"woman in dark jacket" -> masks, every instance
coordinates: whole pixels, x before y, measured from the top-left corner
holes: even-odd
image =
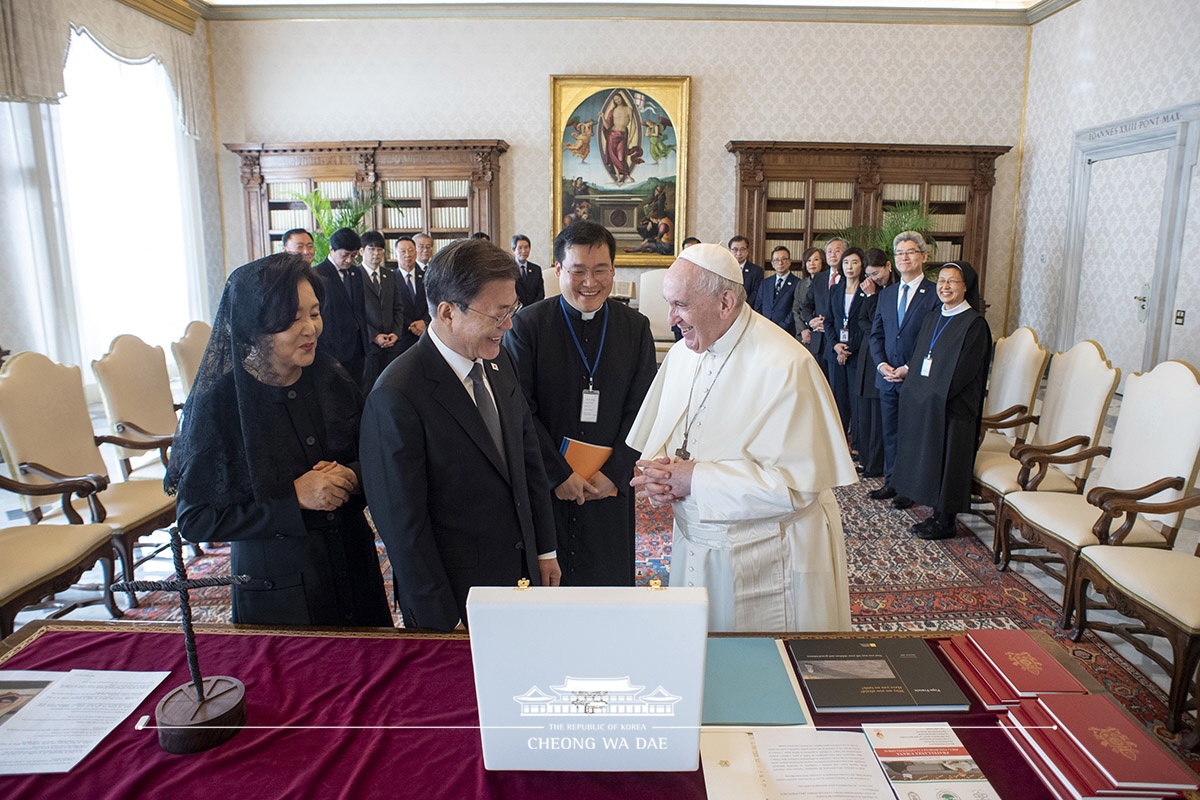
[[[228,278],[201,366],[187,402],[165,480],[166,491],[178,494],[178,522],[182,536],[190,541],[231,541],[231,572],[250,576],[249,582],[232,587],[233,622],[278,625],[392,626],[372,531],[366,522],[358,465],[358,431],[363,398],[357,385],[338,362],[318,348],[323,287],[313,271],[296,255],[276,254],[240,267]]]

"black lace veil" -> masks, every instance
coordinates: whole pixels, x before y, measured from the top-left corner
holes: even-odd
[[[228,278],[212,326],[212,332],[177,429],[163,486],[170,495],[184,490],[189,503],[219,507],[283,498],[294,492],[293,481],[297,476],[286,472],[273,456],[279,424],[268,416],[284,413],[278,403],[270,402],[270,392],[288,390],[263,384],[242,365],[259,359],[261,337],[287,329],[295,315],[298,281],[309,280],[319,301],[323,299],[323,284],[299,256],[280,253],[238,267]],[[301,382],[311,382],[321,410],[328,458],[345,464],[357,461],[358,413],[362,403],[361,393],[340,364],[320,348],[319,339],[314,363],[305,369]]]

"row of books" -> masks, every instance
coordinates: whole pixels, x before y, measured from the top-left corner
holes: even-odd
[[[886,202],[920,202],[922,184],[908,184],[886,183],[881,186],[880,193],[881,199]],[[929,185],[928,202],[952,202],[963,203],[967,202],[968,187],[964,185]]]
[[[850,226],[851,222],[851,209],[813,209],[813,228],[820,230],[838,230]]]
[[[421,208],[401,208],[385,207],[384,212],[385,227],[395,229],[411,229],[416,230],[422,228],[423,213]]]
[[[283,202],[294,201],[298,195],[305,194],[308,190],[308,185],[306,180],[293,181],[273,182],[267,184],[268,200],[271,202]]]
[[[772,198],[789,199],[804,199],[806,195],[807,185],[807,181],[768,181],[767,191],[768,197]]]
[[[420,180],[385,180],[383,183],[383,190],[385,198],[392,199],[419,199],[422,195],[423,182]]]
[[[793,259],[798,259],[806,247],[804,240],[768,238],[766,241],[766,251],[768,255],[773,251],[775,247],[782,246],[787,248]],[[770,267],[769,263],[765,266]]]
[[[767,211],[766,218],[767,227],[771,229],[800,229],[805,227],[805,209],[802,207],[787,211]]]
[[[311,226],[311,218],[306,209],[271,209],[269,215],[270,230],[285,231],[295,228],[307,228]]]
[[[948,241],[935,241],[934,251],[932,255],[932,260],[936,262],[956,261],[961,259],[962,251],[962,244]]]
[[[439,228],[466,229],[469,225],[469,210],[465,207],[434,207],[430,209],[432,227]]]
[[[956,232],[965,230],[966,218],[966,214],[931,214],[930,217],[935,231],[945,231]]]
[[[439,199],[456,199],[469,197],[469,182],[466,180],[434,180],[430,182],[430,193],[432,198]]]

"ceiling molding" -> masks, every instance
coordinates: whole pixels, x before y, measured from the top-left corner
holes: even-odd
[[[1032,25],[1045,19],[1073,4],[1080,0],[1042,0],[1027,11],[1028,20],[1028,24]]]
[[[201,11],[189,4],[188,0],[117,0],[120,2],[190,35],[194,34],[196,22],[202,15]]]
[[[976,10],[819,6],[723,5],[680,5],[657,3],[466,3],[318,4],[213,6],[200,0],[187,0],[206,20],[227,20],[444,19],[590,20],[607,19],[785,22],[821,22],[998,25],[1027,26],[1079,0],[1045,0],[1027,10]]]

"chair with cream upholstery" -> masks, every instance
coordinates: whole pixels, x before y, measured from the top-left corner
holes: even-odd
[[[126,334],[115,337],[106,355],[90,364],[98,383],[110,431],[121,437],[145,441],[158,446],[161,465],[165,467],[168,457],[167,452],[177,425],[176,411],[181,407],[173,403],[165,356],[161,347],[151,347],[138,337]],[[133,470],[131,459],[145,454],[145,449],[119,448],[119,461],[123,477],[128,481]],[[159,469],[156,478],[161,479],[163,473]]]
[[[1098,344],[1083,340],[1066,352],[1056,354],[1051,361],[1045,394],[1038,414],[1026,417],[1036,426],[1028,444],[1015,446],[1023,452],[1036,452],[1050,456],[1071,456],[1099,441],[1110,402],[1118,383],[1120,371],[1110,366]],[[1032,475],[1010,451],[980,449],[975,460],[972,491],[997,511],[1005,494],[1022,489],[1077,493],[1081,491],[1090,473],[1093,460],[1045,463],[1041,471]],[[996,563],[1001,564],[1001,536],[994,537],[994,552]]]
[[[1113,544],[1085,547],[1081,555],[1073,589],[1078,623],[1072,638],[1078,642],[1087,627],[1118,635],[1161,667],[1170,677],[1165,725],[1172,734],[1180,731],[1189,696],[1200,697],[1200,683],[1193,684],[1200,655],[1200,545],[1194,554],[1173,550],[1125,547],[1120,544],[1119,531],[1111,539]],[[1120,614],[1138,620],[1142,625],[1088,621],[1087,591],[1089,584],[1102,594]],[[1135,515],[1139,506],[1143,511],[1182,510],[1200,505],[1200,495],[1170,504],[1148,504],[1131,501],[1114,501],[1108,505],[1113,513]],[[1143,640],[1143,636],[1163,637],[1169,642],[1173,657],[1168,660]],[[1183,746],[1194,749],[1200,746],[1200,722],[1195,722]]]
[[[73,501],[73,508],[90,512],[91,521],[109,526],[125,580],[133,580],[135,567],[153,555],[135,561],[134,550],[137,540],[171,524],[176,516],[174,499],[166,495],[159,480],[131,480],[110,484],[99,446],[102,442],[135,449],[157,449],[158,445],[112,436],[95,436],[78,367],[57,364],[39,353],[21,352],[7,360],[0,372],[0,450],[14,481],[53,490],[42,494],[61,494],[81,481],[95,486],[95,493]],[[72,521],[72,513],[63,508],[44,510],[36,499],[23,495],[22,504],[31,523]],[[130,593],[130,605],[137,605],[136,595]]]
[[[192,321],[187,326],[183,337],[170,345],[175,360],[185,396],[190,390],[202,360],[211,332],[211,326],[202,321]]]
[[[1062,628],[1070,627],[1074,610],[1073,585],[1080,552],[1091,546],[1111,544],[1110,525],[1118,514],[1105,510],[1105,504],[1128,504],[1141,514],[1130,515],[1117,533],[1124,547],[1172,548],[1183,511],[1163,511],[1164,505],[1191,494],[1200,457],[1200,383],[1193,368],[1179,361],[1165,361],[1148,373],[1130,375],[1110,447],[1089,447],[1070,457],[1078,461],[1106,454],[1109,460],[1087,478],[1084,495],[1042,491],[1018,491],[1007,494],[997,516],[997,535],[1004,538],[1002,557],[1028,561],[1064,583]],[[1017,455],[1024,467],[1032,468],[1058,462],[1059,457],[1024,453],[1017,447]],[[1019,531],[1023,541],[1048,551],[1050,555],[1014,554],[1013,530]]]
[[[648,318],[656,353],[656,360],[659,364],[676,341],[668,321],[669,311],[668,306],[663,296],[663,285],[666,274],[666,269],[655,268],[647,270],[640,275],[638,289],[638,311]]]
[[[542,269],[542,273],[544,288],[544,296],[547,298],[557,296],[561,294],[561,289],[559,280],[555,272],[554,267],[547,267]]]
[[[1048,350],[1040,346],[1034,331],[1027,327],[1022,327],[996,342],[984,404],[982,427],[985,432],[979,449],[1008,452],[1014,444],[1023,443],[1041,379],[1050,355]]]

